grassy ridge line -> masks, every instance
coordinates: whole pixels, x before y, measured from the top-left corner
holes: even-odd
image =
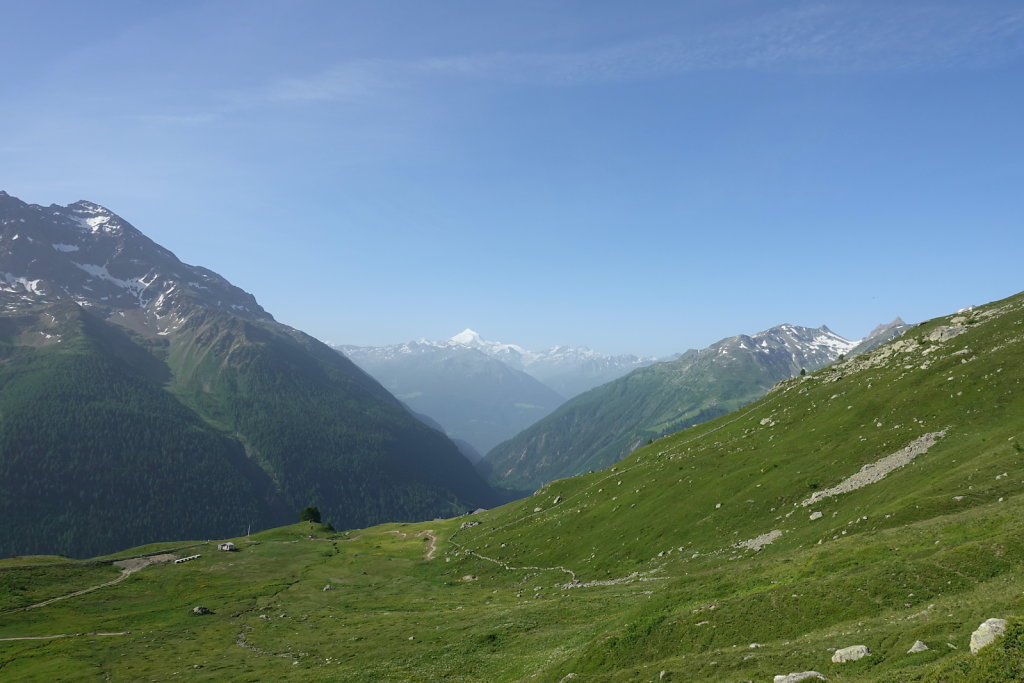
[[[549,507],[529,513],[496,527],[489,527],[483,536],[494,534],[517,524],[548,513],[557,505],[565,505],[575,498],[582,496],[598,485],[629,472],[640,465],[642,456],[638,456],[635,464],[624,467],[612,466],[607,475],[589,484],[583,489],[567,495],[559,502]],[[676,446],[681,446],[697,441],[725,428],[770,404],[774,398],[769,396],[754,407],[744,411],[726,421],[715,421],[692,427],[684,432],[688,433],[694,430],[702,430],[700,433],[683,440]],[[561,484],[567,480],[558,480],[542,487],[531,497],[524,502],[518,502],[507,505],[506,509],[513,510],[529,506],[529,501],[546,492],[550,487]],[[464,550],[465,546],[454,541],[455,536],[467,527],[459,527],[448,540]],[[570,478],[582,481],[588,474]]]

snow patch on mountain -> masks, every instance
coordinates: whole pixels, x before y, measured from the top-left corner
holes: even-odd
[[[112,233],[118,232],[120,228],[116,215],[103,207],[86,201],[80,201],[67,207],[71,212],[71,218],[76,221],[85,230],[92,234],[99,232]],[[61,211],[54,211],[56,215]]]
[[[38,279],[33,280],[25,277],[16,276],[10,273],[3,273],[3,277],[6,284],[5,290],[15,292],[19,290],[15,287],[18,286],[27,293],[41,295],[45,294],[42,287],[42,281]]]

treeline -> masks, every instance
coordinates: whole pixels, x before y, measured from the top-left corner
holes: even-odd
[[[234,320],[225,320],[219,330],[215,320],[207,320],[189,347],[189,355],[179,354],[171,370],[188,369],[179,389],[185,401],[240,435],[252,455],[276,477],[283,499],[295,509],[314,503],[335,527],[359,527],[387,521],[415,520],[457,514],[473,506],[491,504],[491,491],[449,440],[412,417],[403,406],[346,359],[327,348],[310,348],[314,343]]]
[[[81,347],[70,352],[52,348],[19,354],[15,362],[0,364],[0,521],[0,556],[46,552],[86,557],[156,540],[243,534],[248,524],[267,525],[284,519],[282,506],[274,506],[272,487],[267,475],[249,464],[239,443],[213,430],[168,394],[98,350]]]
[[[375,381],[334,351],[306,336],[270,322],[256,324],[217,310],[199,309],[165,346],[141,338],[72,306],[63,324],[61,343],[40,348],[18,345],[17,329],[0,333],[0,556],[34,553],[90,556],[158,540],[224,537],[294,521],[298,510],[313,504],[338,528],[448,516],[493,503],[491,490],[445,435],[420,423]]]

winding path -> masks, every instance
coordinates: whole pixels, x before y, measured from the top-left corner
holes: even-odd
[[[176,558],[173,554],[162,554],[160,555],[131,558],[115,561],[111,564],[121,567],[121,574],[113,580],[63,595],[51,598],[44,601],[23,607],[15,608],[0,612],[0,615],[4,615],[39,608],[53,603],[62,600],[90,593],[99,589],[117,584],[123,581],[132,574],[152,564],[169,562]],[[50,637],[65,637],[63,636],[46,636]],[[69,634],[73,635],[84,635],[82,634]]]
[[[17,641],[40,640],[45,640],[75,637],[96,637],[119,636],[129,635],[131,631],[125,631],[121,632],[97,632],[79,633],[61,634],[38,636],[4,637],[0,638],[0,641]]]

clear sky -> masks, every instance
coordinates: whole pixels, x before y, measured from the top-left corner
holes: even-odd
[[[621,1],[583,0],[249,0],[198,2],[0,0],[5,39],[0,44],[0,189],[40,205],[88,199],[109,207],[187,262],[211,268],[254,295],[278,319],[330,342],[373,345],[448,337],[469,326],[488,338],[540,348],[567,342],[610,352],[665,354],[781,323],[828,326],[851,339],[898,315],[914,322],[1024,290],[1024,7],[1019,0]]]

